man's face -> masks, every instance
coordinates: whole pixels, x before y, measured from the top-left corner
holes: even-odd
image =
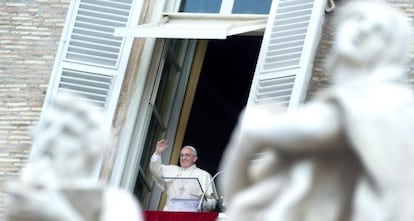
[[[197,156],[195,156],[193,152],[190,148],[184,147],[183,147],[180,153],[180,163],[181,167],[186,168],[191,166],[196,162],[197,158]]]

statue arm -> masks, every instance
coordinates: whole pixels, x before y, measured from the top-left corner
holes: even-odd
[[[105,221],[127,220],[134,221],[143,221],[144,219],[141,208],[138,201],[130,193],[123,190],[112,188],[107,188],[109,189],[105,192],[103,204],[103,211],[102,220]]]
[[[6,200],[6,208],[7,206],[6,214],[7,220],[25,220],[29,217],[33,220],[45,220],[68,221],[83,221],[85,220],[73,206],[62,192],[57,189],[41,185],[33,185],[25,183],[15,182],[9,182],[6,186],[7,193]]]
[[[332,143],[341,135],[342,121],[340,114],[336,106],[329,103],[314,102],[308,104],[297,110],[291,112],[277,113],[267,110],[259,106],[251,109],[242,116],[241,121],[238,126],[238,134],[236,139],[243,141],[249,140],[256,148],[247,146],[242,143],[238,144],[246,147],[241,148],[237,146],[238,150],[263,148],[267,147],[271,147],[278,151],[290,153],[317,150],[333,147]]]
[[[222,188],[229,201],[235,193],[247,187],[252,185],[253,181],[248,174],[250,161],[255,154],[269,148],[273,150],[277,153],[283,152],[293,154],[320,150],[324,148],[331,148],[333,143],[341,134],[341,123],[340,114],[335,106],[328,103],[309,103],[309,104],[295,111],[289,112],[278,113],[273,109],[266,106],[260,106],[249,108],[242,114],[238,124],[235,129],[228,145],[224,153],[221,167],[225,174],[222,179]]]

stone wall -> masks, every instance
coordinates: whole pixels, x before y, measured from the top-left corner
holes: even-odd
[[[21,167],[26,163],[31,144],[31,140],[28,129],[37,123],[43,103],[54,60],[70,0],[0,0],[0,7],[0,130],[0,184],[4,183],[5,179],[15,176]],[[2,214],[4,203],[4,189],[0,185],[0,214]]]

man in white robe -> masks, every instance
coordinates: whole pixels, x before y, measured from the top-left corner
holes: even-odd
[[[198,158],[196,149],[191,146],[185,146],[181,149],[180,156],[180,166],[174,165],[163,165],[161,161],[161,154],[165,151],[168,146],[168,141],[164,139],[157,142],[156,150],[152,156],[150,164],[150,170],[156,183],[161,189],[167,193],[167,200],[163,211],[189,211],[214,210],[217,202],[217,195],[214,182],[211,175],[206,171],[199,168],[195,164]]]

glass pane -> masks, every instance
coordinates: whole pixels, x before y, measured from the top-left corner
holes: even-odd
[[[141,204],[141,205],[145,205],[148,199],[149,195],[149,194],[151,191],[146,184],[145,179],[143,176],[144,175],[140,172],[139,171],[138,175],[134,190],[135,195],[136,195],[139,200]]]
[[[145,148],[143,150],[141,158],[140,163],[142,169],[145,174],[149,174],[149,165],[150,159],[152,155],[155,150],[155,146],[157,141],[162,138],[164,130],[162,128],[161,124],[157,119],[155,115],[156,114],[152,114],[148,130],[146,139],[144,144]],[[151,175],[146,178],[151,178]]]
[[[234,1],[233,12],[231,13],[250,14],[267,14],[269,13],[272,0],[236,0]]]
[[[149,169],[149,165],[150,159],[155,149],[156,142],[162,137],[164,132],[160,123],[157,119],[154,114],[152,114],[149,127],[147,136],[145,142],[143,152],[141,157],[139,171],[134,190],[134,192],[139,199],[143,206],[145,205],[148,198],[148,195],[151,190],[150,189],[149,182],[152,178]]]
[[[146,205],[146,202],[149,198],[149,192],[151,191],[150,182],[152,178],[149,168],[150,159],[155,149],[156,142],[164,136],[166,128],[168,125],[170,111],[175,95],[181,67],[177,60],[177,56],[178,56],[182,47],[182,41],[176,40],[170,40],[166,45],[166,54],[164,63],[162,67],[161,78],[158,87],[158,89],[145,141],[143,150],[140,161],[140,170],[136,182],[134,192],[140,200],[143,205]]]
[[[153,104],[153,108],[148,110],[152,111],[149,121],[146,137],[144,141],[142,153],[139,163],[139,172],[136,180],[134,192],[140,200],[142,205],[147,205],[147,202],[152,201],[151,197],[151,192],[154,187],[152,180],[153,179],[149,170],[149,165],[151,157],[155,149],[156,143],[159,139],[165,137],[168,129],[174,103],[177,95],[177,91],[180,83],[180,79],[183,79],[181,72],[183,62],[186,62],[181,58],[188,52],[184,49],[188,48],[188,44],[187,40],[184,41],[175,39],[167,41],[163,53],[164,61],[161,61],[159,71],[157,74],[161,75],[159,84],[154,87],[154,94],[151,96],[156,96]]]
[[[171,103],[176,91],[176,83],[179,76],[179,70],[177,70],[177,63],[175,59],[170,56],[167,56],[162,73],[162,76],[160,82],[156,100],[154,105],[157,108],[162,119],[163,122],[168,120],[167,116],[169,112]]]
[[[210,13],[219,13],[221,5],[222,0],[182,0],[180,10],[180,12],[191,12]]]
[[[176,84],[179,77],[180,69],[181,69],[180,65],[177,60],[177,53],[175,50],[176,46],[179,47],[181,46],[177,40],[174,40],[167,43],[166,56],[163,66],[162,70],[161,77],[156,97],[154,104],[155,108],[159,111],[160,116],[163,123],[167,123],[168,119],[167,115],[171,107],[176,91]]]

